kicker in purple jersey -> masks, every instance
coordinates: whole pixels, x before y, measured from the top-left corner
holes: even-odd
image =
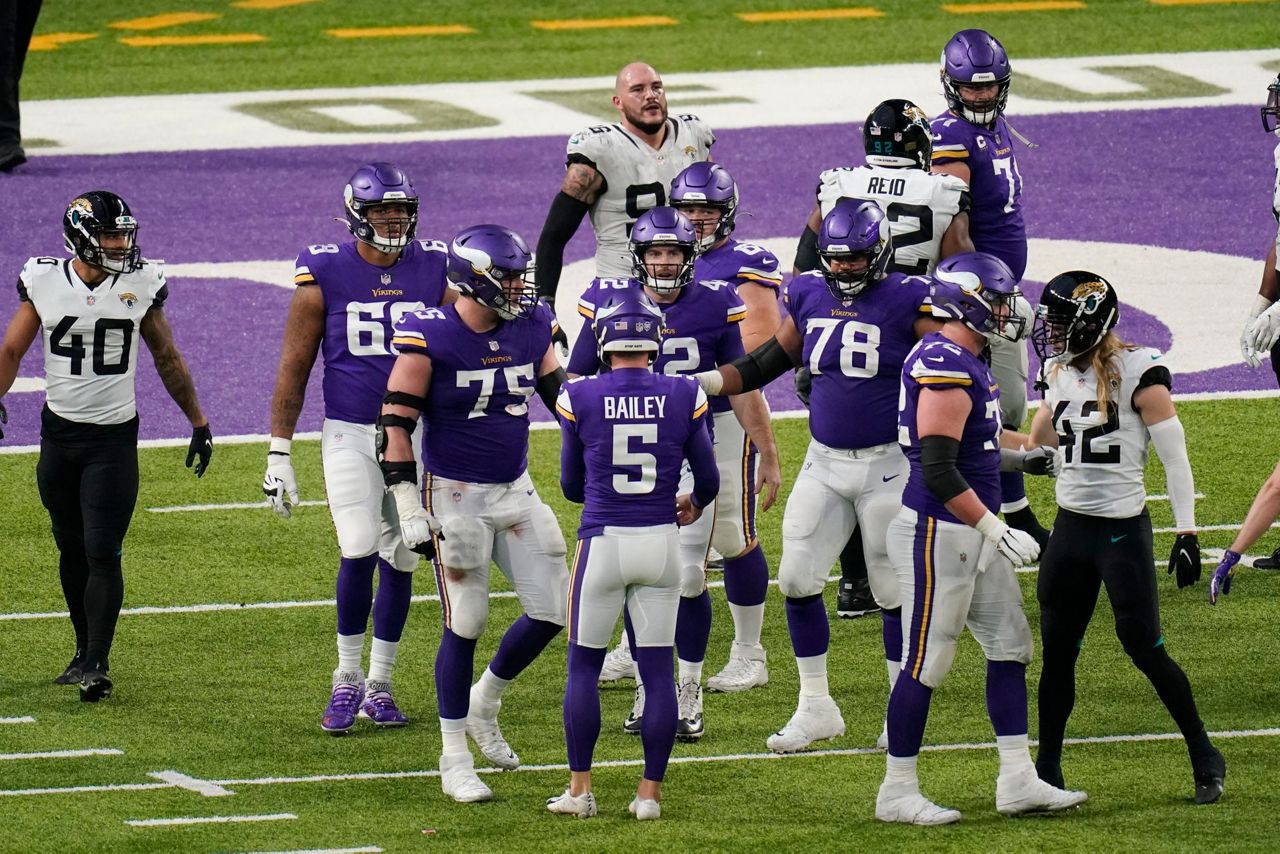
[[[803,364],[812,374],[809,420],[812,437],[826,446],[841,449],[867,448],[896,441],[897,434],[897,411],[902,362],[916,342],[914,326],[928,300],[928,279],[892,274],[870,285],[851,300],[841,300],[832,295],[821,273],[813,270],[790,281],[785,297],[787,308],[803,340]]]
[[[687,456],[695,479],[694,499],[703,507],[714,500],[720,483],[708,432],[707,399],[693,379],[652,373],[648,369],[627,368],[573,380],[563,385],[556,406],[562,429],[562,486],[567,497],[585,499],[578,537],[583,538],[599,535],[605,526],[640,527],[676,523],[675,502],[683,463]]]
[[[694,267],[694,282],[705,280],[728,281],[736,287],[744,283],[753,283],[776,290],[780,287],[783,278],[778,260],[774,254],[758,245],[729,238],[727,242],[696,257]]]
[[[426,395],[424,453],[425,468],[435,476],[475,483],[510,483],[526,471],[529,424],[529,398],[534,394],[539,367],[551,343],[552,319],[549,309],[540,303],[529,317],[500,322],[494,330],[483,333],[475,332],[460,319],[455,304],[408,314],[396,327],[394,342],[401,352],[423,352],[431,358],[431,379]]]
[[[731,362],[744,354],[739,323],[746,315],[746,307],[733,286],[727,282],[707,280],[691,283],[682,289],[677,299],[671,303],[657,303],[664,314],[662,347],[653,368],[655,372],[670,375],[690,375]],[[577,337],[566,371],[571,374],[586,376],[601,372],[595,337],[588,331],[597,309],[610,303],[610,295],[632,288],[644,289],[637,279],[595,279],[579,301],[578,309],[584,318],[584,333]],[[718,396],[710,400],[712,412],[730,411],[728,397]]]
[[[313,245],[299,255],[295,267],[295,285],[320,287],[325,306],[325,323],[321,349],[324,361],[322,384],[326,418],[369,425],[376,421],[397,351],[391,342],[394,326],[408,312],[439,305],[446,291],[446,247],[441,242],[411,241],[391,267],[378,267],[360,258],[355,243]]]
[[[970,168],[969,185],[971,200],[969,231],[976,250],[994,255],[1006,263],[1019,281],[1024,274],[1027,260],[1027,240],[1022,211],[1022,180],[1013,147],[1013,137],[1003,116],[998,116],[992,129],[975,125],[948,111],[931,120],[933,143],[932,163],[936,166],[962,162]]]
[[[986,507],[994,513],[1000,509],[999,438],[1001,430],[998,387],[986,363],[968,350],[937,333],[930,333],[921,340],[908,356],[902,370],[902,407],[899,412],[899,440],[910,463],[910,475],[904,491],[903,504],[921,514],[959,523],[926,486],[921,465],[921,452],[916,423],[917,406],[922,389],[963,389],[970,397],[971,409],[964,426],[957,459],[958,470]]]

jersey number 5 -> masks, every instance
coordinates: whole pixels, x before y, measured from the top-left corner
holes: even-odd
[[[638,479],[624,473],[613,474],[612,485],[617,494],[639,495],[651,493],[655,487],[657,459],[652,453],[632,450],[632,440],[638,440],[640,447],[656,447],[658,443],[658,426],[654,424],[627,424],[614,426],[612,464],[616,467],[638,468]]]

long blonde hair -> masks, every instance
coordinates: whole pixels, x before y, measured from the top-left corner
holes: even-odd
[[[1095,393],[1099,412],[1106,416],[1109,409],[1112,385],[1118,387],[1120,383],[1120,367],[1115,355],[1123,350],[1134,350],[1137,345],[1124,341],[1113,331],[1108,331],[1098,343],[1087,354],[1096,377],[1096,386]],[[1051,374],[1055,376],[1063,363],[1059,361],[1054,363]]]

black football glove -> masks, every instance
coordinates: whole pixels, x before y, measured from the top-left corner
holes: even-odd
[[[0,439],[4,438],[3,424],[4,425],[8,423],[8,415],[7,410],[2,401],[0,403]]]
[[[794,375],[794,387],[796,395],[803,405],[808,408],[810,404],[810,397],[812,386],[812,377],[808,367],[802,367],[795,370]]]
[[[567,335],[561,326],[557,323],[553,326],[552,333],[552,339],[553,343],[561,354],[567,357],[569,353],[569,343]],[[553,318],[555,317],[555,310],[553,305],[549,299],[544,297],[539,300],[550,311]]]
[[[212,435],[208,424],[193,429],[185,465],[190,469],[195,462],[194,472],[198,478],[203,476],[209,464],[213,451]]]
[[[1168,574],[1176,574],[1177,585],[1179,589],[1193,585],[1201,578],[1201,556],[1197,533],[1183,533],[1177,535],[1170,557],[1168,569]]]

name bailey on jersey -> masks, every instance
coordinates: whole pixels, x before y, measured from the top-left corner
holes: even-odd
[[[664,417],[666,398],[659,396],[605,396],[602,400],[605,419],[612,420],[623,419],[630,420],[634,419],[651,420]]]

